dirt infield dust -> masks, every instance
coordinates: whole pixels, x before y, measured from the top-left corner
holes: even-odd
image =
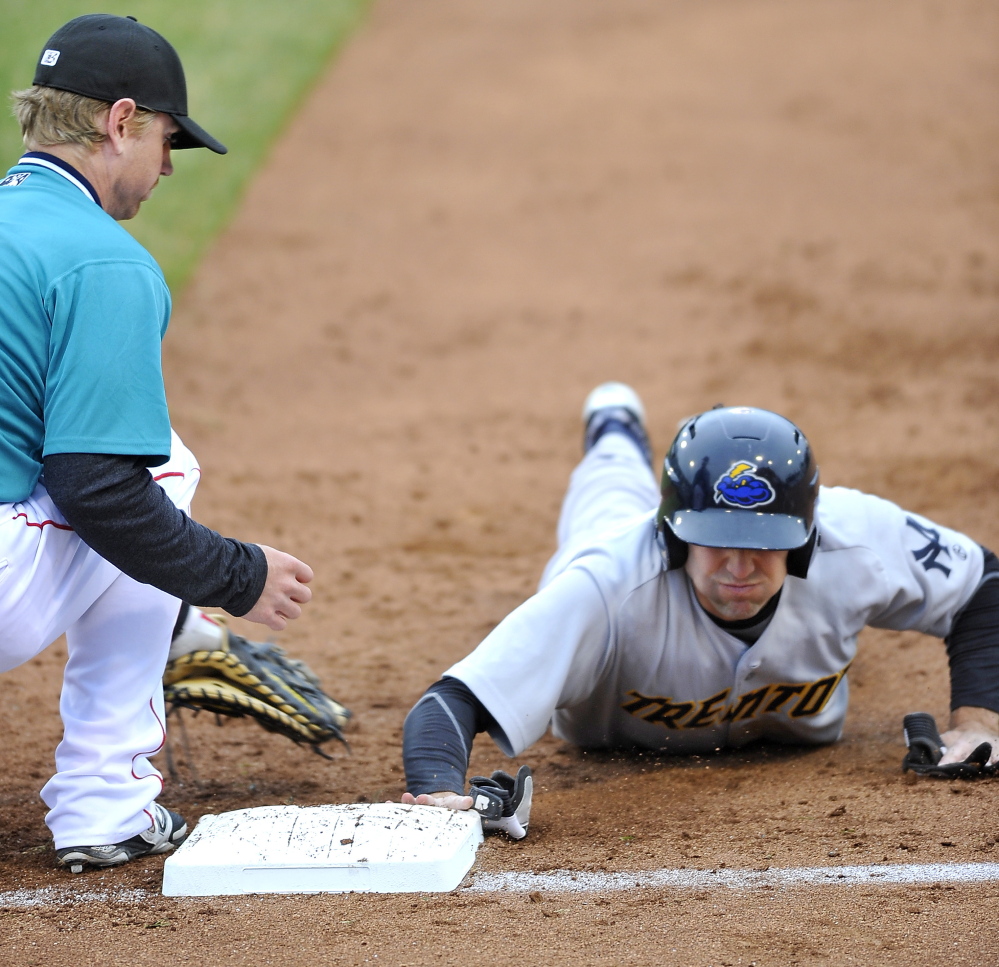
[[[353,802],[397,797],[403,790],[399,745],[403,716],[422,690],[530,593],[551,550],[561,492],[580,449],[579,407],[587,390],[606,378],[630,381],[644,397],[659,458],[679,418],[720,401],[779,409],[810,433],[826,483],[870,489],[999,548],[999,376],[999,9],[984,0],[546,0],[384,0],[295,119],[177,308],[164,353],[174,423],[203,463],[196,515],[226,533],[287,548],[315,566],[315,604],[280,642],[309,661],[357,717],[352,753],[327,763],[247,723],[186,719],[190,754],[172,730],[179,775],[162,798],[192,821],[205,812],[273,803]],[[623,892],[583,895],[358,896],[82,903],[0,911],[5,962],[12,964],[621,964],[995,964],[999,884]],[[478,862],[483,871],[695,869],[993,861],[999,854],[999,785],[905,780],[900,771],[902,714],[918,707],[945,716],[949,696],[944,644],[918,635],[865,631],[851,676],[852,706],[842,742],[813,750],[763,748],[690,759],[581,753],[549,737],[525,755],[539,783],[529,839],[486,842]],[[57,700],[63,651],[59,645],[0,680],[0,890],[60,886],[38,796],[59,734]],[[162,859],[70,880],[82,889],[159,889]],[[504,766],[505,759],[484,739],[472,758],[476,771]]]

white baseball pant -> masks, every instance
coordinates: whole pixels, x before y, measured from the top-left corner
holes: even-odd
[[[41,790],[56,848],[117,843],[149,827],[153,818],[147,811],[162,789],[161,775],[147,759],[161,748],[165,737],[162,676],[180,600],[126,576],[78,539],[40,483],[27,501],[0,504],[0,672],[26,662],[65,633],[69,652],[59,706],[65,733],[55,752],[56,773]],[[169,463],[149,471],[175,504],[187,513],[201,474],[194,457],[174,433]]]
[[[657,507],[660,501],[658,482],[636,443],[623,433],[608,432],[586,453],[571,475],[567,492],[562,505],[557,531],[558,549],[545,567],[538,589],[545,586],[558,575],[577,553],[599,535],[615,529],[628,527]]]

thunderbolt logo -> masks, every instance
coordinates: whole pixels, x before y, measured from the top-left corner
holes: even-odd
[[[775,492],[768,481],[754,473],[758,468],[754,465],[743,461],[733,464],[727,472],[721,476],[715,484],[715,502],[722,502],[735,507],[744,507],[761,506],[771,503],[775,497]]]

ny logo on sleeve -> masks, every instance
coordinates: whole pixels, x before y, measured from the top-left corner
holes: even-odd
[[[950,557],[950,550],[940,542],[940,533],[936,529],[921,525],[911,517],[906,517],[906,524],[921,534],[928,542],[926,546],[912,552],[916,560],[921,562],[923,567],[927,572],[933,569],[937,569],[943,572],[948,578],[952,570],[936,559],[942,554]]]

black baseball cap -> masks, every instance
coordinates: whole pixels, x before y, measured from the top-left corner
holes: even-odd
[[[227,154],[227,148],[188,117],[186,81],[180,59],[171,44],[157,32],[131,18],[105,14],[90,14],[73,19],[54,33],[48,41],[40,57],[33,83],[112,103],[122,98],[132,98],[139,107],[170,115],[181,128],[173,137],[173,148],[206,147],[220,154]]]

